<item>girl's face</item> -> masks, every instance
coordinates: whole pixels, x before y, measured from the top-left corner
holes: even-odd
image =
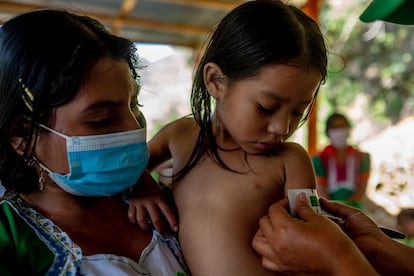
[[[218,91],[215,95],[216,101],[216,111],[219,122],[219,145],[228,148],[240,147],[249,154],[261,154],[275,148],[289,137],[297,128],[303,116],[311,105],[318,87],[321,81],[321,76],[318,71],[281,64],[264,66],[256,76],[229,83],[225,81],[220,85],[216,86]]]
[[[69,136],[81,136],[105,134],[120,132],[137,129],[140,127],[136,120],[132,110],[132,106],[137,104],[131,100],[137,95],[137,87],[135,82],[131,76],[129,66],[125,61],[115,60],[111,58],[101,58],[92,69],[88,77],[75,97],[69,102],[56,108],[54,113],[54,120],[49,127],[59,132]],[[38,142],[35,149],[36,157],[44,164],[53,171],[63,174],[68,173],[68,166],[66,154],[66,143],[65,139],[48,131],[42,131],[39,135]]]

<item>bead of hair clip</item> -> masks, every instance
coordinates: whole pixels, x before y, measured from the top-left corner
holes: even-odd
[[[35,159],[28,157],[27,156],[24,160],[24,161],[28,167],[34,167],[36,164],[37,163]]]
[[[24,92],[22,95],[22,99],[26,106],[30,111],[33,111],[33,105],[34,97],[33,95],[27,86],[23,83],[22,79],[19,79],[19,83],[21,84],[21,87]]]

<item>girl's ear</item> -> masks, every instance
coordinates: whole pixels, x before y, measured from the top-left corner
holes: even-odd
[[[224,93],[226,85],[225,80],[226,82],[226,78],[221,69],[216,63],[210,62],[205,65],[203,70],[203,74],[205,85],[208,91],[211,96],[217,99],[218,98]]]

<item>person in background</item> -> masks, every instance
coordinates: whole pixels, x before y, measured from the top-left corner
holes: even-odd
[[[172,192],[179,216],[179,238],[188,267],[194,275],[274,275],[275,273],[263,268],[259,256],[250,245],[257,228],[260,217],[264,215],[271,204],[287,195],[287,189],[298,188],[315,188],[315,177],[309,155],[303,147],[295,143],[286,141],[308,116],[316,98],[318,89],[326,77],[327,53],[323,37],[317,23],[299,9],[277,0],[245,1],[222,19],[214,30],[195,73],[191,97],[193,115],[176,120],[162,128],[149,142],[151,155],[148,167],[152,169],[172,158],[173,172]],[[147,223],[146,216],[138,206],[137,221]]]
[[[344,223],[337,225],[325,216],[318,214],[310,207],[304,194],[297,197],[296,206],[297,218],[291,216],[287,209],[288,203],[286,199],[275,204],[269,209],[269,213],[260,220],[260,228],[251,244],[262,257],[262,264],[269,269],[274,271],[288,274],[327,275],[339,276],[356,275],[414,275],[414,267],[412,263],[414,256],[414,248],[405,245],[385,235],[371,219],[358,209],[324,199],[320,199],[321,206],[325,211],[343,219]],[[371,22],[375,20],[384,20],[395,23],[414,25],[414,1],[410,0],[373,0],[359,18],[365,22]]]
[[[324,148],[321,152],[311,157],[317,178],[317,188],[319,196],[329,199],[339,201],[354,207],[363,208],[362,202],[364,198],[367,184],[370,173],[370,157],[369,153],[363,152],[352,146],[348,143],[351,127],[349,120],[345,115],[338,113],[333,113],[328,118],[326,122],[326,134],[329,139],[330,144]]]
[[[398,213],[397,218],[397,223],[398,227],[406,236],[406,238],[400,241],[402,242],[408,246],[414,247],[414,208],[405,208],[407,209],[403,209]]]
[[[145,169],[149,158],[145,126],[136,119],[138,111],[137,96],[140,88],[138,71],[140,64],[133,41],[110,34],[101,23],[91,18],[60,10],[39,10],[18,15],[3,24],[0,30],[0,179],[8,192],[0,201],[0,275],[151,275],[164,276],[187,272],[178,242],[173,235],[163,234],[151,229],[147,231],[130,222],[127,215],[128,206],[122,193],[133,186],[141,176],[148,184],[152,178]]]

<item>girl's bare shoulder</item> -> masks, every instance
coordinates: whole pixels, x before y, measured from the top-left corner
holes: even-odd
[[[193,117],[189,116],[185,116],[175,120],[166,124],[158,131],[156,135],[168,136],[170,138],[178,136],[178,137],[183,136],[190,134],[198,129],[197,123],[195,121]]]
[[[189,116],[185,116],[185,117],[180,118],[166,125],[166,126],[161,130],[166,132],[170,137],[171,138],[179,138],[179,139],[183,138],[187,139],[191,137],[197,136],[199,132],[199,128],[196,122],[193,117]]]
[[[301,145],[295,142],[285,142],[271,152],[268,154],[272,157],[281,157],[290,159],[301,158],[306,158],[310,157],[306,149]]]

